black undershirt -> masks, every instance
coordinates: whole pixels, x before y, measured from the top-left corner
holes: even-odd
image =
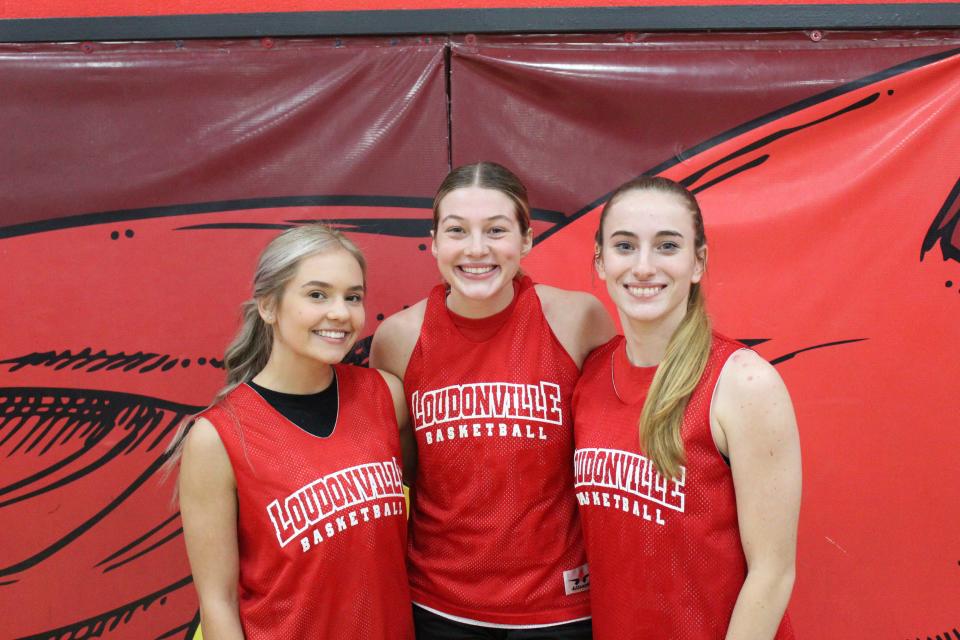
[[[251,381],[246,383],[278,412],[294,425],[312,435],[324,438],[330,436],[335,427],[338,411],[338,396],[336,375],[326,389],[313,394],[289,394],[267,389]]]

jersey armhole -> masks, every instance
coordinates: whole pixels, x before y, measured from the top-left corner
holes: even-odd
[[[386,412],[390,417],[389,421],[392,425],[394,433],[399,433],[399,422],[396,413],[396,408],[390,387],[380,369],[370,369],[370,371],[376,374],[377,382],[374,383],[380,391],[381,395],[382,412]],[[404,381],[401,380],[402,391],[405,396],[406,390]],[[384,372],[389,375],[393,375],[388,372]]]
[[[403,366],[403,375],[399,377],[406,395],[407,384],[411,374],[411,363],[422,361],[422,348],[423,335],[430,310],[430,294],[428,297],[415,303],[414,307],[419,304],[424,303],[423,315],[419,318],[419,323],[413,343],[413,345]]]
[[[237,458],[233,444],[237,445],[243,457],[242,461],[255,480],[258,476],[257,471],[249,457],[244,430],[231,396],[236,392],[236,388],[232,392],[215,404],[201,412],[197,417],[202,417],[208,421],[217,433],[223,444],[234,471],[235,481],[239,485],[238,467],[242,462]],[[235,442],[228,446],[227,439],[231,436],[223,432],[228,429],[232,429],[236,438]],[[239,383],[237,387],[243,386],[252,393],[256,393],[244,383]]]
[[[409,396],[408,389],[412,386],[417,386],[413,382],[414,375],[419,379],[423,361],[421,340],[423,328],[421,325],[421,334],[418,334],[416,342],[404,369],[404,374],[401,383],[403,387],[404,394],[409,404]],[[416,362],[416,373],[414,374],[414,368],[410,365]]]
[[[725,371],[735,354],[741,351],[751,351],[747,347],[742,347],[730,353],[725,360],[717,377],[717,380],[712,391],[710,402],[708,417],[708,423],[714,448],[717,454],[729,468],[731,464],[729,457],[723,454],[718,447],[713,430],[714,419],[713,415],[714,405],[718,389],[722,378]]]
[[[547,327],[551,339],[557,348],[564,354],[570,365],[574,367],[579,374],[582,373],[583,366],[590,354],[585,354],[583,363],[579,366],[556,334],[544,309],[543,303],[537,290],[538,283],[533,283],[532,287],[540,313]]]

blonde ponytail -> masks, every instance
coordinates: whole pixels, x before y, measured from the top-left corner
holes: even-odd
[[[709,355],[712,341],[711,325],[705,309],[704,298],[698,283],[691,288],[685,316],[669,340],[664,359],[659,366],[650,387],[639,421],[639,432],[642,449],[664,477],[677,477],[685,460],[685,455],[681,434],[682,422],[689,399],[704,372]]]

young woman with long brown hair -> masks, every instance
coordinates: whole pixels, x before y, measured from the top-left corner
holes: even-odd
[[[520,260],[531,250],[533,235],[526,189],[517,177],[499,164],[483,162],[457,168],[446,177],[435,195],[432,250],[445,283],[435,286],[428,298],[386,320],[376,332],[370,362],[402,378],[414,425],[418,460],[412,492],[409,570],[418,639],[449,638],[583,639],[590,637],[587,573],[572,487],[572,429],[569,401],[584,357],[613,334],[613,325],[599,301],[586,294],[537,285],[520,273]]]
[[[604,207],[596,237],[596,270],[618,310],[624,333],[596,350],[587,361],[575,393],[575,481],[591,571],[591,598],[595,637],[599,640],[666,638],[673,640],[789,639],[794,636],[785,612],[793,584],[801,479],[799,440],[791,400],[776,370],[754,352],[712,331],[700,285],[706,267],[707,247],[701,211],[694,195],[677,183],[661,177],[641,177],[618,188]]]

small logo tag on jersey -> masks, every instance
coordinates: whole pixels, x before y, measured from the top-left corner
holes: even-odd
[[[584,564],[576,568],[569,570],[563,572],[564,589],[566,595],[570,595],[589,590],[589,571],[588,564]]]

